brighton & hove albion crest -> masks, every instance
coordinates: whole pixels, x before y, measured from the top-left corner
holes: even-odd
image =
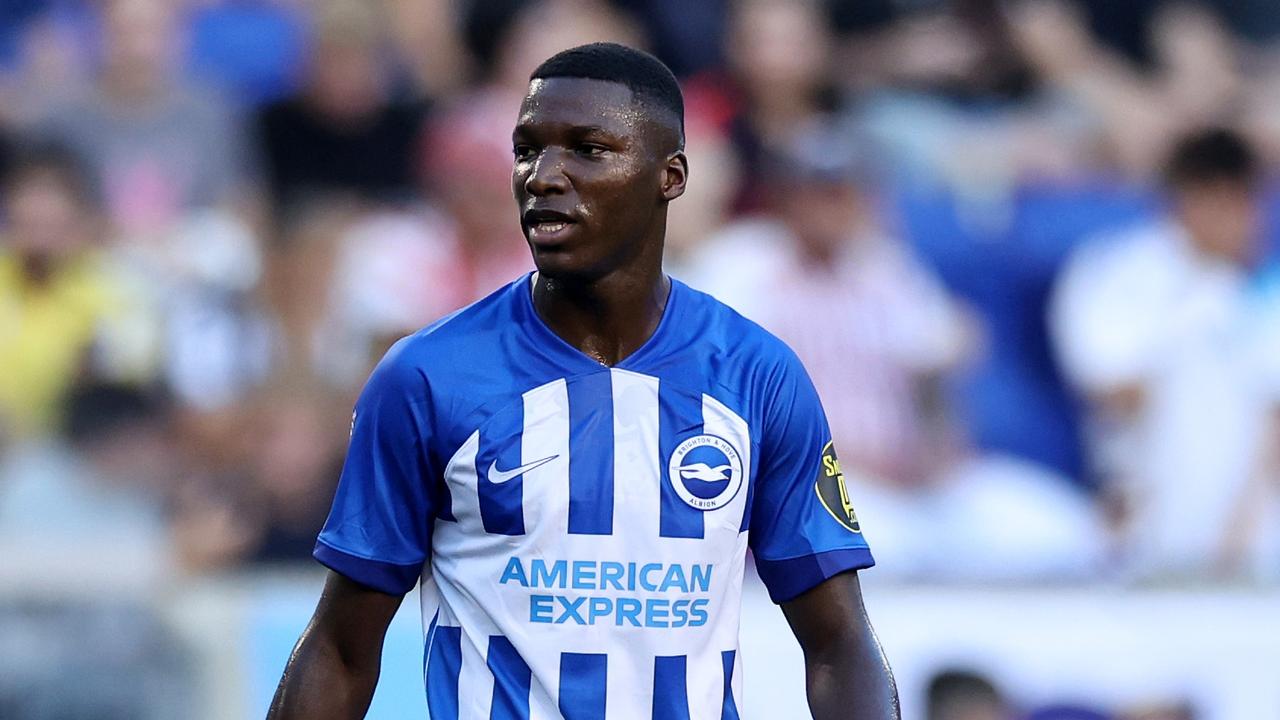
[[[741,459],[738,452],[727,440],[715,435],[703,434],[686,439],[679,444],[672,453],[669,464],[669,479],[678,496],[688,505],[702,511],[709,511],[723,507],[733,500],[743,483],[743,472]]]

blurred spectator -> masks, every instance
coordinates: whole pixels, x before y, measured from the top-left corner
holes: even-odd
[[[193,75],[205,83],[223,90],[240,101],[254,105],[278,99],[297,88],[305,47],[305,16],[302,9],[278,0],[203,0],[196,4],[189,19],[191,41],[187,61]]]
[[[44,119],[52,109],[84,94],[86,85],[86,69],[95,43],[96,13],[83,3],[67,0],[26,2],[22,0],[17,3],[16,15],[9,17],[10,25],[0,31],[7,56],[0,60],[0,120],[23,128]]]
[[[339,419],[343,416],[320,401],[322,393],[294,393],[276,395],[259,406],[255,422],[255,447],[251,461],[253,510],[261,517],[257,542],[246,558],[250,562],[304,561],[310,558],[319,531],[325,520],[340,471],[345,427]]]
[[[466,54],[460,28],[462,22],[459,16],[458,3],[451,0],[392,0],[386,3],[389,33],[402,63],[407,66],[407,73],[414,83],[418,94],[428,97],[444,97],[462,91],[473,76],[473,59]],[[484,4],[497,4],[490,0]]]
[[[1151,15],[1151,23],[1141,23],[1145,47],[1150,47],[1150,65],[1145,70],[1105,47],[1090,34],[1089,19],[1076,5],[1052,1],[1027,3],[1019,7],[1014,25],[1016,42],[1041,77],[1092,124],[1102,149],[1103,164],[1144,180],[1156,177],[1167,149],[1178,136],[1200,125],[1226,122],[1249,103],[1246,81],[1241,75],[1241,52],[1219,19],[1202,5],[1178,3],[1141,3]],[[1113,16],[1128,12],[1113,4]],[[1129,21],[1112,16],[1118,27]]]
[[[161,0],[108,0],[103,10],[104,57],[95,85],[82,96],[56,106],[43,124],[44,131],[69,144],[85,156],[101,184],[109,216],[126,242],[162,243],[188,210],[225,206],[244,200],[247,166],[243,132],[221,102],[186,81],[179,72],[185,35],[175,5]],[[148,252],[163,255],[165,248],[157,247]]]
[[[105,587],[145,585],[164,579],[173,566],[165,507],[169,485],[179,466],[171,439],[169,408],[158,395],[126,385],[91,383],[76,388],[66,399],[66,442],[53,438],[16,445],[0,459],[0,550],[11,570],[43,568],[44,583],[101,584]]]
[[[715,72],[723,63],[725,26],[730,7],[734,0],[705,0],[695,3],[689,3],[678,0],[618,0],[617,4],[631,12],[644,25],[653,53],[667,64],[678,77],[685,77],[704,72]]]
[[[303,87],[299,93],[264,107],[257,120],[271,199],[277,212],[289,215],[338,196],[364,202],[402,201],[413,191],[415,151],[424,120],[425,106],[417,101],[402,102],[395,97],[390,69],[382,49],[386,39],[378,5],[357,0],[324,0],[315,11],[315,30]]]
[[[849,139],[817,127],[774,156],[766,184],[776,213],[734,223],[699,249],[693,270],[694,281],[781,337],[802,357],[822,397],[829,399],[826,410],[843,464],[874,477],[917,483],[937,469],[946,440],[943,419],[929,415],[938,411],[935,380],[962,358],[968,338],[962,317],[940,286],[878,222],[863,182],[866,165]]]
[[[518,212],[511,201],[512,151],[510,133],[519,111],[519,98],[496,89],[474,92],[459,101],[433,125],[422,155],[422,176],[429,192],[452,221],[451,232],[437,233],[450,259],[447,269],[442,267],[434,284],[440,296],[433,316],[437,317],[476,300],[532,268],[529,250],[519,230]]]
[[[306,381],[267,388],[246,411],[237,416],[243,425],[236,437],[222,438],[219,454],[208,454],[197,462],[188,464],[187,473],[174,493],[174,538],[185,567],[198,570],[209,570],[250,562],[286,562],[307,560],[327,513],[340,469],[346,429],[341,420],[341,407],[324,388],[309,386]]]
[[[963,669],[952,669],[939,672],[930,679],[926,693],[927,705],[923,720],[1011,720],[1012,712],[999,691],[991,681],[982,675]]]
[[[838,78],[846,94],[845,112],[851,122],[884,148],[882,164],[888,180],[912,190],[944,188],[978,224],[997,227],[1009,222],[1016,191],[1023,182],[1074,180],[1095,164],[1094,135],[1078,110],[1045,90],[1040,76],[1017,41],[1013,4],[983,0],[873,3],[867,8],[844,10],[846,30],[839,42],[835,62],[850,69]]]
[[[771,151],[781,151],[797,129],[812,124],[825,112],[834,109],[835,99],[826,61],[831,49],[832,38],[816,3],[803,0],[745,0],[733,5],[726,42],[726,60],[734,94],[730,98],[737,110],[732,133],[744,165],[758,167]],[[741,211],[756,210],[763,206],[762,190],[752,176],[745,176],[736,204]]]
[[[130,294],[99,245],[102,229],[94,187],[76,157],[56,146],[37,146],[24,150],[13,162],[0,187],[7,224],[0,251],[0,433],[22,437],[46,432],[55,427],[64,394],[77,380],[87,377],[139,377],[148,371],[155,339],[145,309]]]
[[[775,155],[767,186],[776,213],[732,224],[694,253],[689,272],[696,283],[784,339],[800,356],[819,391],[854,499],[887,573],[902,577],[1014,579],[1087,574],[1096,570],[1100,552],[1100,532],[1085,499],[1072,492],[1063,478],[1025,461],[971,453],[944,400],[943,381],[973,348],[975,327],[902,243],[884,231],[866,187],[866,165],[848,139],[817,127],[799,135],[785,153]],[[956,537],[964,537],[967,552],[958,555],[946,549]]]
[[[668,206],[668,225],[664,249],[664,263],[670,273],[678,277],[684,277],[688,264],[698,252],[700,246],[732,221],[734,204],[746,169],[738,155],[729,132],[729,108],[707,94],[693,91],[686,93],[686,149],[691,171],[697,175],[697,182],[690,183],[680,201]]]
[[[1081,249],[1064,271],[1051,315],[1057,350],[1070,377],[1090,403],[1094,422],[1092,449],[1097,469],[1125,514],[1121,530],[1127,562],[1140,577],[1229,574],[1262,569],[1273,578],[1280,567],[1276,498],[1267,456],[1277,439],[1272,425],[1280,401],[1280,292],[1259,279],[1259,165],[1253,149],[1234,131],[1209,128],[1181,139],[1167,164],[1166,181],[1173,200],[1166,218]],[[1249,507],[1251,522],[1239,523],[1241,507]]]
[[[1024,97],[1033,87],[1034,78],[1014,45],[1004,4],[990,0],[921,0],[909,3],[881,2],[851,3],[830,3],[832,19],[842,32],[838,54],[850,71],[839,78],[845,87],[861,89],[886,87],[924,91],[959,100],[1014,99]]]
[[[481,87],[488,85],[517,96],[512,109],[512,118],[518,109],[518,100],[526,91],[530,72],[547,58],[564,49],[591,42],[602,41],[618,42],[640,48],[645,48],[644,36],[634,18],[610,3],[590,0],[516,0],[512,2],[491,2],[487,0],[474,5],[475,33],[484,36],[487,61],[480,79]]]

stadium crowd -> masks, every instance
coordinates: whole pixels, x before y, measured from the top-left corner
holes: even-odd
[[[0,261],[0,534],[78,546],[141,542],[159,565],[189,570],[307,557],[342,459],[345,409],[388,342],[478,298],[530,268],[509,201],[509,131],[529,67],[558,48],[605,37],[652,48],[681,73],[688,94],[692,193],[672,210],[670,269],[778,333],[799,352],[818,384],[885,576],[932,580],[1280,577],[1273,514],[1280,378],[1280,284],[1267,262],[1272,223],[1266,176],[1280,158],[1280,43],[1268,46],[1280,10],[1223,16],[1212,4],[1133,3],[1132,18],[1104,3],[830,3],[758,0],[728,3],[484,2],[34,2],[7,3],[3,23],[4,246]]]
[[[1271,181],[1280,160],[1280,9],[1275,3],[1059,0],[385,0],[7,0],[0,13],[0,558],[34,576],[170,579],[269,562],[306,562],[328,508],[344,451],[350,407],[372,365],[391,342],[532,269],[510,197],[510,131],[530,67],[561,48],[606,38],[650,49],[677,71],[686,91],[690,192],[671,207],[669,272],[731,304],[794,346],[819,387],[863,526],[879,562],[873,581],[1203,583],[1280,583],[1280,208]]]

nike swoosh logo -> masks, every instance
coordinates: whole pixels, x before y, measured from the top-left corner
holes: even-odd
[[[558,458],[559,454],[555,455],[531,462],[509,470],[501,471],[497,469],[497,464],[496,459],[489,467],[487,475],[489,481],[496,484],[504,483],[516,477],[533,470]]]

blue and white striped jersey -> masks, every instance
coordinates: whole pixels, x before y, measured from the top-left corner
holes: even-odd
[[[819,399],[796,356],[775,338],[714,299],[674,280],[663,318],[649,341],[615,367],[605,367],[558,338],[535,314],[528,275],[483,300],[399,342],[378,365],[357,404],[348,455],[332,510],[314,553],[323,564],[359,582],[398,595],[420,581],[426,639],[425,685],[432,720],[680,720],[737,718],[743,689],[737,655],[741,590],[748,547],[774,601],[789,600],[836,573],[873,564],[846,493]]]

